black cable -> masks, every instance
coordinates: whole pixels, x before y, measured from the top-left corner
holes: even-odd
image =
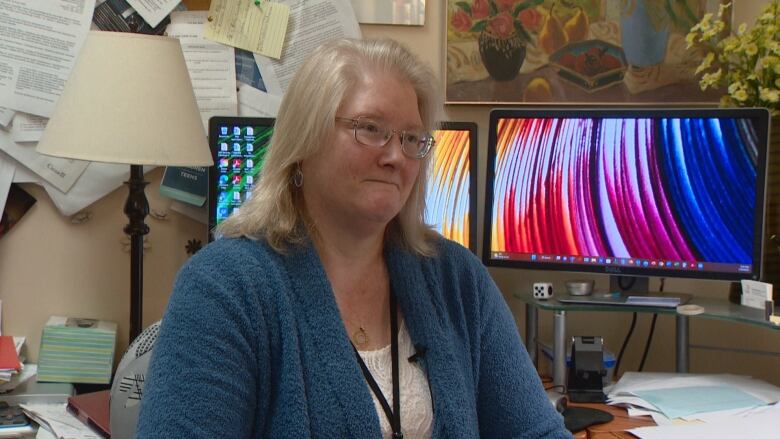
[[[653,314],[653,315],[649,332],[643,354],[640,363],[638,370],[639,372],[643,371],[644,366],[651,344],[657,320],[658,314]]]
[[[651,345],[654,332],[656,325],[658,314],[654,312],[651,323],[643,354],[639,366],[638,371],[642,372],[644,367],[647,356]],[[665,282],[665,278],[660,278],[659,292],[662,293],[664,289]]]
[[[621,348],[619,352],[615,367],[613,374],[613,378],[617,378],[620,366],[625,350],[634,330],[636,324],[637,318],[637,314],[635,311],[632,315],[632,321],[628,332],[624,340]]]

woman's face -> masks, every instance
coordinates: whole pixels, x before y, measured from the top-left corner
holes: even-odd
[[[316,223],[327,221],[355,232],[383,232],[388,223],[398,214],[405,203],[419,172],[420,161],[406,156],[402,151],[399,135],[394,134],[387,145],[378,148],[365,146],[356,141],[352,125],[348,122],[336,121],[334,135],[320,152],[303,161],[302,170],[304,175],[303,194],[308,213]],[[420,130],[422,123],[414,89],[395,75],[382,72],[369,72],[352,90],[348,91],[337,113],[337,117],[353,119],[363,116],[393,130]]]

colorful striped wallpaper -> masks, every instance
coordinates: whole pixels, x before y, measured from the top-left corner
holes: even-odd
[[[524,118],[498,120],[494,187],[490,249],[495,252],[624,257],[751,264],[753,252],[757,174],[757,152],[756,135],[749,119],[646,119]]]
[[[470,244],[469,239],[470,221],[477,221],[470,217],[470,134],[469,130],[435,130],[434,135],[436,142],[433,152],[431,171],[427,189],[425,219],[426,223],[432,226],[445,237],[455,241],[468,248]]]

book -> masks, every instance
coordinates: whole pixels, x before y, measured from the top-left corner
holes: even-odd
[[[67,409],[72,413],[80,420],[98,430],[110,438],[110,408],[109,404],[110,396],[110,390],[89,393],[68,397]]]
[[[208,196],[208,176],[206,167],[166,167],[163,177],[160,184],[159,191],[162,195],[187,203],[197,206],[203,206]]]

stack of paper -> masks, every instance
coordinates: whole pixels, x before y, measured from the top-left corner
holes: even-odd
[[[52,316],[48,321],[43,331],[39,356],[38,373],[38,381],[51,382],[91,383],[107,384],[110,382],[116,341],[117,325],[113,322]]]
[[[17,374],[21,369],[21,365],[13,337],[9,336],[0,336],[0,383],[6,383],[11,381],[13,375]]]
[[[667,436],[656,436],[657,429],[663,427],[677,427],[691,423],[709,423],[740,419],[762,414],[769,410],[776,412],[775,406],[768,406],[780,400],[780,388],[763,381],[744,376],[728,374],[706,375],[692,374],[654,373],[639,373],[627,372],[609,391],[607,397],[608,404],[626,406],[630,416],[651,416],[659,427],[637,429],[630,431],[640,437],[674,437],[666,431]]]

